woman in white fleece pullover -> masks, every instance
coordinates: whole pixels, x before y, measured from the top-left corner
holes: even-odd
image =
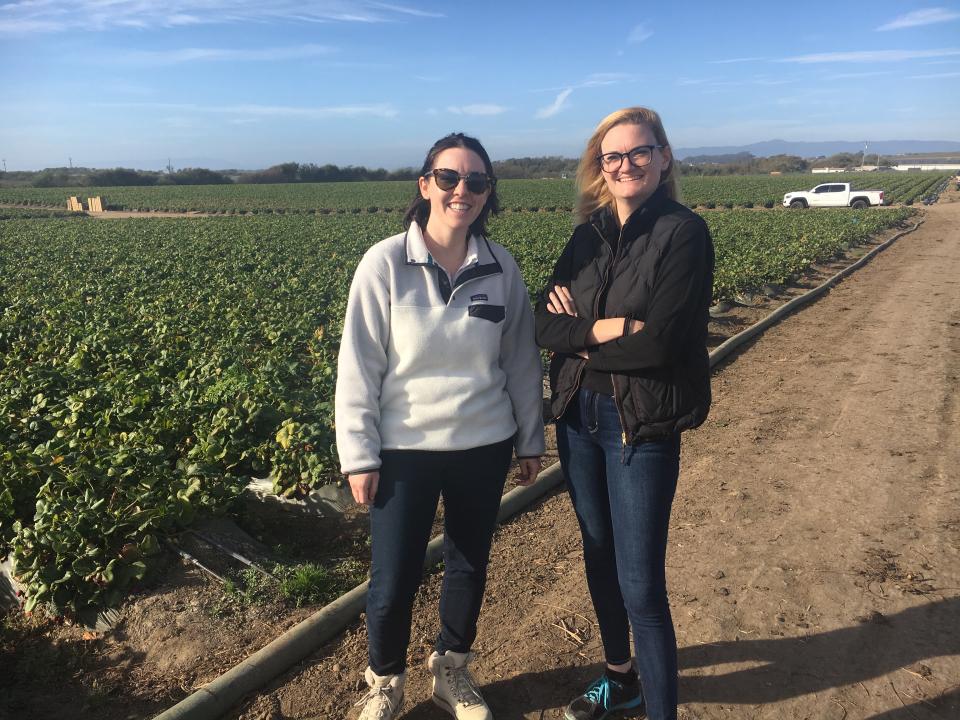
[[[336,434],[342,471],[347,474],[355,500],[370,507],[372,558],[366,617],[369,640],[368,690],[360,720],[396,718],[402,703],[413,599],[422,577],[424,555],[440,495],[444,500],[444,576],[440,602],[441,629],[428,664],[433,676],[433,700],[460,720],[490,720],[491,714],[467,668],[484,591],[487,562],[500,499],[514,449],[519,460],[522,485],[534,481],[544,446],[542,415],[542,370],[535,342],[532,311],[519,269],[507,250],[485,238],[487,215],[498,210],[492,164],[482,145],[474,138],[455,133],[438,140],[425,159],[415,198],[405,216],[407,230],[372,247],[359,263],[351,287],[339,357],[336,397]]]

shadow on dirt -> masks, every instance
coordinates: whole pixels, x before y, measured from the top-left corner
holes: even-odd
[[[944,718],[960,716],[960,689],[954,689],[928,702],[918,702],[910,704],[906,704],[902,707],[871,716],[866,720],[917,720],[921,718]]]
[[[83,720],[105,717],[121,697],[125,702],[125,676],[130,666],[138,665],[142,658],[140,654],[128,653],[107,663],[97,660],[103,649],[101,640],[80,641],[57,638],[57,628],[48,622],[49,632],[38,632],[36,628],[8,624],[5,618],[0,654],[0,718],[29,718],[33,720],[52,720],[64,718]],[[94,665],[98,669],[82,681],[77,680],[80,669]],[[153,709],[150,703],[140,704]],[[156,704],[156,710],[162,709],[162,705]]]
[[[706,676],[680,675],[680,702],[760,705],[850,685],[880,677],[925,660],[960,653],[960,596],[912,608],[887,617],[876,613],[851,627],[802,637],[761,640],[729,641],[679,649],[680,673],[696,668],[719,668],[732,664],[753,666]],[[484,696],[500,718],[519,718],[526,714],[564,705],[600,673],[600,664],[583,667],[566,667],[535,673],[525,673],[483,686]],[[912,698],[904,695],[903,706],[874,716],[870,720],[915,720],[934,711],[934,717],[960,717],[960,689],[952,688],[949,692],[921,703],[907,704]],[[406,715],[410,720],[446,717],[445,713],[429,701],[418,704]]]
[[[681,678],[681,695],[686,701],[716,703],[768,703],[843,686],[882,676],[921,661],[960,652],[960,598],[951,598],[911,608],[890,616],[875,613],[852,627],[796,638],[726,642],[682,648],[679,656],[680,668],[717,667],[732,663],[753,664],[757,666],[707,676],[687,676]]]

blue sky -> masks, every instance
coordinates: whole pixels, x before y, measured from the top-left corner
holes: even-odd
[[[258,168],[289,161],[395,167],[420,164],[427,148],[439,136],[458,129],[479,136],[495,159],[527,155],[578,155],[590,131],[605,114],[626,105],[643,104],[660,111],[674,147],[743,144],[775,138],[794,140],[960,140],[960,2],[949,5],[879,0],[801,3],[741,2],[486,2],[456,3],[433,0],[295,2],[284,0],[0,0],[0,154],[10,170],[75,165],[160,169],[170,157],[174,166]]]

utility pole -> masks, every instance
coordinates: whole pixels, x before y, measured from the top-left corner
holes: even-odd
[[[868,144],[865,140],[864,148],[862,156],[861,165],[861,172],[863,171],[865,163],[865,156],[867,149]]]
[[[6,162],[5,158],[3,159],[2,159],[4,171],[5,174],[7,171]]]
[[[68,156],[68,161],[70,169],[72,169],[72,157],[70,156]]]
[[[171,158],[168,157],[168,163],[166,169],[169,175],[173,173],[173,169],[171,161]]]

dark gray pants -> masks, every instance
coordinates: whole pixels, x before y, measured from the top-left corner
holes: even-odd
[[[377,675],[397,674],[405,670],[414,598],[422,579],[425,552],[440,496],[444,502],[444,574],[439,608],[441,625],[436,644],[436,651],[468,652],[475,638],[477,620],[482,605],[490,547],[513,445],[513,438],[495,444],[461,451],[382,450],[379,485],[370,512],[372,547],[372,563],[366,615],[369,644],[369,665]]]

